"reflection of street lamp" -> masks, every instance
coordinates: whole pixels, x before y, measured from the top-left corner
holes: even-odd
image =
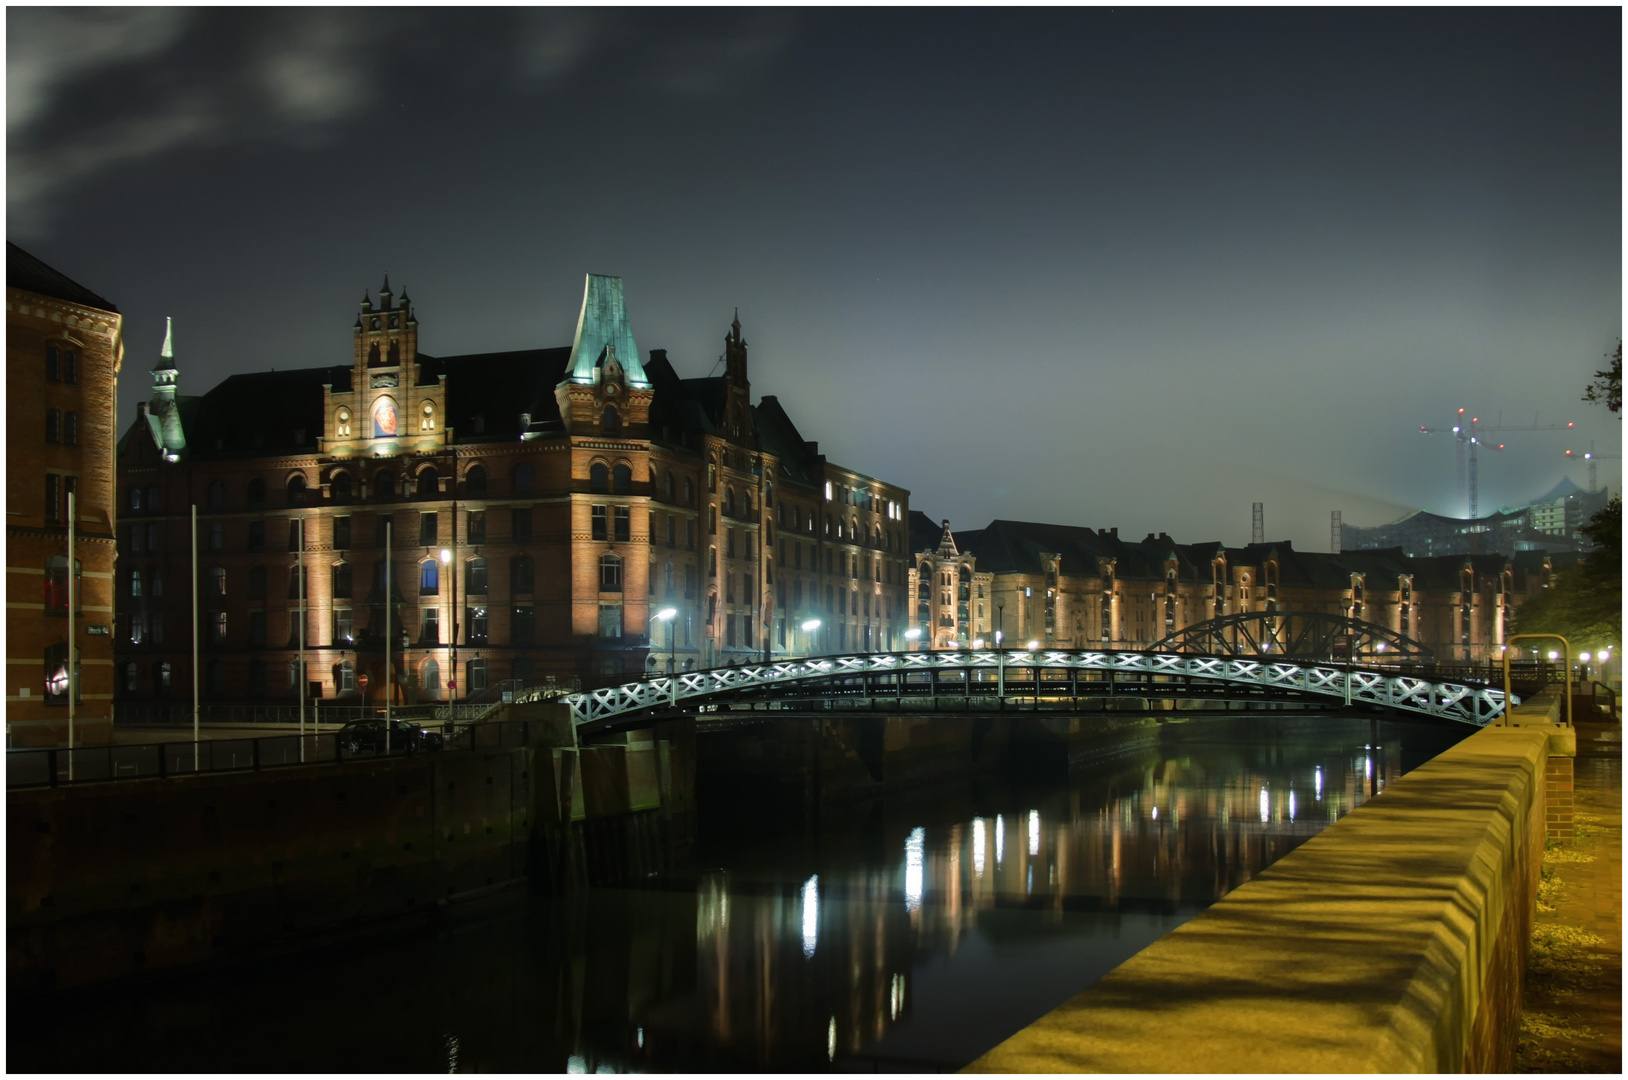
[[[908,650],[914,651],[917,643],[923,633],[919,627],[911,627],[904,632],[905,639],[909,642]]]
[[[815,618],[811,618],[804,621],[801,625],[801,630],[806,634],[805,643],[805,654],[813,651],[812,646],[812,636],[821,626],[821,620]]]
[[[669,640],[669,667],[670,705],[676,707],[676,690],[674,636],[675,629],[673,621],[677,613],[676,609],[672,607],[666,607],[654,615],[654,620],[667,623]]]

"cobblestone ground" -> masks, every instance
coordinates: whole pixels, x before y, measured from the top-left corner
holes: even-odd
[[[1621,954],[1622,869],[1621,726],[1579,722],[1575,778],[1576,836],[1571,844],[1552,846],[1545,857],[1538,912],[1528,967],[1516,1067],[1521,1072],[1622,1073]]]

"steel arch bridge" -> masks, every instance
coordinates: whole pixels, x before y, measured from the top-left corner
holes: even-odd
[[[1113,696],[1180,699],[1201,698],[1297,700],[1312,704],[1375,706],[1480,727],[1504,714],[1503,690],[1427,674],[1417,675],[1342,663],[1287,658],[1283,660],[1146,651],[1054,650],[961,650],[835,655],[795,659],[650,677],[564,697],[575,725],[598,727],[634,713],[746,697],[758,699],[955,696],[988,697],[991,703],[1016,696],[1056,697]]]
[[[1239,613],[1196,622],[1152,645],[1149,652],[1164,651],[1213,656],[1231,656],[1338,659],[1362,657],[1420,661],[1433,659],[1433,651],[1423,644],[1389,628],[1346,615],[1288,610]]]

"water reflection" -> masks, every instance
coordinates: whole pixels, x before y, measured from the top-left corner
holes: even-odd
[[[639,1071],[925,1069],[957,1067],[1073,994],[1354,807],[1400,769],[1396,738],[1369,745],[1368,725],[1324,722],[1268,738],[1182,742],[1046,783],[984,783],[825,814],[817,831],[795,823],[767,839],[710,831],[698,838],[703,872],[647,889],[597,889],[567,900],[543,898],[429,938],[393,941],[291,966],[159,984],[99,1006],[10,1017],[9,1059],[21,1071],[532,1071],[586,1073]],[[1019,833],[1009,857],[1003,840],[1009,815]],[[1317,799],[1302,815],[1295,794],[1310,787]],[[326,1005],[309,994],[312,985],[330,987]],[[300,1038],[265,1038],[275,1031],[300,1031]]]

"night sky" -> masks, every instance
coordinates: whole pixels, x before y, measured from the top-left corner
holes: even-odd
[[[120,427],[146,397],[167,314],[175,318],[182,393],[201,393],[232,372],[348,363],[356,305],[385,273],[416,302],[424,352],[441,355],[570,344],[586,271],[622,276],[639,349],[666,348],[683,376],[708,375],[738,305],[756,394],[776,394],[831,460],[908,487],[915,508],[973,529],[997,517],[1170,533],[1180,541],[1248,542],[1251,501],[1265,502],[1267,536],[1326,551],[1330,509],[1370,526],[1417,507],[1461,515],[1453,443],[1417,429],[1449,423],[1458,406],[1505,425],[1578,421],[1577,435],[1510,431],[1482,462],[1481,511],[1534,498],[1567,474],[1566,448],[1620,451],[1620,421],[1577,398],[1622,332],[1621,13],[1616,7],[1575,10],[1320,10],[760,11],[8,9],[8,236],[117,305],[127,318]],[[1599,471],[1617,489],[1620,461]]]

